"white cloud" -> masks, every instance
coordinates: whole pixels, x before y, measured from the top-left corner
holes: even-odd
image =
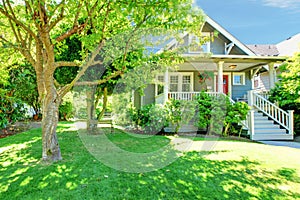
[[[263,4],[267,6],[282,8],[290,9],[293,10],[300,7],[300,0],[262,0]]]

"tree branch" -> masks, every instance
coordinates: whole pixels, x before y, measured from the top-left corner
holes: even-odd
[[[20,21],[16,18],[9,14],[7,10],[4,10],[4,9],[0,7],[0,13],[1,13],[7,17],[7,18],[11,20],[17,25],[23,28],[25,32],[27,32],[34,38],[37,40],[37,36],[34,33],[29,27],[25,26],[25,23],[24,23]]]
[[[50,24],[49,29],[50,30],[60,21],[63,19],[64,10],[64,6],[61,5],[65,4],[65,0],[62,0],[54,9],[52,12],[54,13],[62,6],[60,13],[58,17],[54,22],[50,23],[48,24]],[[49,23],[50,22],[52,18],[54,15],[51,16],[50,14],[49,19]]]
[[[94,13],[97,5],[98,5],[99,1],[97,0],[90,10],[88,12],[88,16],[83,24],[79,25],[77,24],[78,22],[79,12],[82,6],[80,5],[78,6],[78,10],[75,16],[73,24],[73,28],[64,33],[56,38],[55,40],[58,42],[59,42],[73,35],[74,34],[79,32],[79,33],[83,31],[87,25],[88,24],[88,20],[92,17],[92,13]],[[102,5],[102,7],[101,10],[103,7]]]
[[[118,71],[114,73],[109,76],[108,76],[104,79],[103,79],[96,81],[90,82],[92,81],[87,81],[79,82],[75,83],[75,86],[92,86],[99,85],[105,83],[110,80],[117,77],[118,76],[124,74],[124,72],[125,71],[121,70],[119,71]]]
[[[55,63],[55,68],[62,67],[62,66],[73,67],[78,67],[81,65],[79,63],[73,62],[63,61],[59,61]]]
[[[18,45],[14,45],[14,44],[10,42],[2,36],[0,36],[0,39],[10,47],[14,49],[24,55],[24,57],[26,57],[30,63],[34,66],[36,61],[34,59],[30,53],[29,50],[24,49],[19,47]]]
[[[80,32],[85,28],[87,24],[81,24],[83,25],[79,25],[75,26],[70,30],[57,37],[55,40],[58,42],[59,42],[69,37],[78,32]]]
[[[75,84],[84,74],[89,67],[93,65],[96,61],[95,60],[96,56],[98,55],[100,51],[103,47],[105,43],[104,39],[103,39],[87,61],[81,68],[81,69],[77,75],[70,84],[68,84],[62,88],[61,89],[58,93],[60,94],[58,95],[64,96]]]

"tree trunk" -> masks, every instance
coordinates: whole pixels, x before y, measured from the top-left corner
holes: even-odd
[[[43,160],[48,161],[57,161],[62,159],[61,153],[60,149],[56,132],[56,130],[58,122],[58,110],[60,102],[60,98],[56,96],[58,95],[54,92],[47,94],[44,100],[43,107],[42,131],[42,139],[43,145],[42,156]]]
[[[107,107],[107,103],[108,99],[107,100],[108,93],[107,88],[106,86],[103,90],[103,102],[102,109],[97,118],[99,120],[101,120],[102,116],[103,117]]]
[[[87,101],[87,129],[90,133],[94,133],[97,129],[98,122],[96,118],[95,111],[95,106],[94,104],[95,100],[95,96],[96,88],[94,87],[89,87],[86,91]]]

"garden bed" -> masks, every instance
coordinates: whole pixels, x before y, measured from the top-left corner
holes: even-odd
[[[17,122],[13,124],[9,124],[6,128],[0,130],[0,138],[4,138],[10,136],[26,131],[34,128],[38,128],[41,127],[41,122],[39,121],[28,121],[24,122],[20,121],[22,122]]]

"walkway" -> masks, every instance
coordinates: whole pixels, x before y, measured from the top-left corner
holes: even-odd
[[[299,142],[289,141],[257,141],[262,143],[264,144],[276,146],[283,146],[287,147],[300,149],[300,144]]]

